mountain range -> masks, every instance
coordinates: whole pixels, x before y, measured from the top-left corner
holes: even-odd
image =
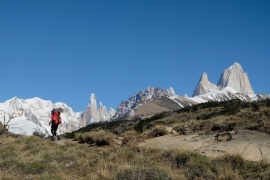
[[[0,121],[3,122],[4,116],[8,119],[12,114],[16,116],[11,122],[9,131],[19,134],[31,135],[35,132],[43,133],[50,136],[50,129],[49,125],[50,117],[50,111],[54,108],[62,107],[64,111],[61,115],[63,122],[58,131],[60,133],[70,132],[86,126],[92,123],[107,121],[127,120],[136,119],[142,119],[147,118],[164,111],[173,111],[187,106],[191,106],[195,104],[211,101],[226,101],[232,99],[240,99],[244,101],[252,101],[267,98],[267,96],[263,94],[255,94],[249,81],[248,75],[244,71],[239,63],[235,63],[221,74],[218,84],[214,84],[209,81],[207,73],[203,73],[193,93],[192,97],[184,97],[177,95],[172,87],[166,90],[159,88],[150,87],[133,95],[127,100],[121,102],[116,111],[111,108],[108,112],[106,107],[100,102],[98,107],[94,93],[90,94],[90,101],[84,112],[73,112],[72,108],[62,102],[58,102],[54,104],[50,101],[41,99],[37,97],[25,100],[15,97],[0,104],[0,110],[2,117],[0,115]]]

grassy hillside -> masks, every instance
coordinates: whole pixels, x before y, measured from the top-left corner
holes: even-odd
[[[178,150],[171,150],[167,151],[159,149],[143,148],[128,145],[120,146],[93,146],[86,144],[81,144],[71,141],[63,141],[63,144],[58,144],[47,139],[43,139],[35,136],[31,137],[21,137],[1,136],[0,157],[0,176],[2,180],[9,179],[68,179],[117,179],[121,180],[130,179],[158,179],[162,180],[167,179],[173,179],[177,180],[182,179],[268,179],[270,176],[270,165],[262,162],[252,162],[244,161],[240,156],[227,156],[214,159],[210,159],[197,154]]]
[[[151,118],[134,120],[126,120],[111,122],[104,122],[92,124],[73,133],[67,135],[74,138],[74,133],[83,132],[87,132],[95,130],[100,130],[102,129],[111,132],[120,136],[124,135],[126,131],[135,130],[140,133],[151,130],[157,125],[170,126],[180,133],[184,128],[188,127],[190,131],[189,133],[201,131],[208,133],[227,130],[238,129],[254,130],[265,133],[270,134],[270,99],[254,102],[243,102],[239,100],[234,100],[223,102],[211,102],[199,104],[193,106],[180,109],[176,111],[166,112],[160,113],[153,116]]]
[[[192,133],[196,132],[211,133],[227,130],[238,129],[248,129],[263,132],[269,134],[270,130],[270,104],[267,100],[258,102],[248,103],[234,100],[227,102],[213,102],[202,104],[172,112],[161,113],[145,120],[121,121],[106,123],[96,123],[81,129],[76,132],[67,134],[58,142],[53,142],[49,139],[34,136],[30,137],[9,135],[0,135],[0,180],[11,179],[89,179],[117,179],[121,180],[130,179],[135,180],[158,179],[162,180],[171,179],[175,180],[184,179],[270,179],[270,165],[264,162],[252,162],[243,160],[239,155],[228,155],[217,158],[209,158],[195,153],[182,151],[177,149],[167,150],[149,148],[145,148],[137,146],[137,142],[145,139],[163,135],[168,133],[164,127],[171,127],[180,134]]]

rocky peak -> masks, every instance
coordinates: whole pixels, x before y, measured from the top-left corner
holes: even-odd
[[[171,86],[167,91],[170,97],[171,96],[175,96],[176,94],[173,88]]]
[[[222,73],[219,80],[218,84],[216,85],[210,82],[209,83],[208,77],[206,73],[203,73],[193,93],[193,97],[196,96],[205,94],[209,92],[217,92],[223,90],[230,89],[243,94],[254,94],[254,92],[250,84],[247,73],[244,72],[240,64],[236,62]]]
[[[227,87],[229,87],[235,90],[240,93],[247,94],[254,94],[254,92],[249,81],[249,79],[247,73],[245,73],[242,67],[239,63],[236,62],[222,73],[220,79],[218,83],[218,87],[221,89],[223,89]]]
[[[114,114],[115,111],[111,108],[110,112],[108,112],[106,107],[102,105],[102,104],[100,101],[99,108],[97,106],[97,102],[94,93],[92,93],[90,97],[90,104],[89,102],[88,106],[83,113],[82,117],[83,119],[84,125],[88,125],[95,122],[106,121],[110,119]]]
[[[124,115],[129,112],[130,112],[135,109],[138,105],[142,103],[147,102],[164,97],[170,97],[175,95],[175,92],[173,88],[172,87],[167,90],[165,90],[160,88],[156,88],[149,86],[147,89],[147,90],[140,91],[140,92],[131,96],[128,100],[124,101],[123,100],[119,106],[118,107],[114,117],[112,118],[115,119]]]
[[[208,80],[208,76],[207,73],[204,72],[200,78],[200,79],[193,93],[193,96],[201,95],[211,91],[215,91],[219,88],[214,84],[212,83]]]
[[[201,77],[199,81],[202,83],[208,83],[209,81],[208,80],[208,76],[206,72],[204,72]]]
[[[90,102],[89,106],[91,106],[91,108],[97,110],[97,104],[96,99],[94,93],[92,93],[90,97]]]

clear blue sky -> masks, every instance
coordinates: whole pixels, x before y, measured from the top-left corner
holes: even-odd
[[[173,86],[177,94],[182,95],[187,93],[190,97],[203,72],[207,73],[210,81],[216,84],[222,72],[235,62],[240,63],[247,74],[255,93],[270,93],[269,83],[270,71],[270,0],[132,0],[28,0],[18,1],[0,0],[0,103],[16,96],[22,99],[37,97],[54,102],[63,102],[72,107],[75,112],[82,111],[89,105],[90,93],[94,93],[98,102],[102,102],[108,109],[112,106],[115,110],[122,100],[126,100],[132,95],[151,86],[166,89]]]

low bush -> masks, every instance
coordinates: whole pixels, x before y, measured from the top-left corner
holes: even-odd
[[[133,130],[125,132],[122,140],[122,145],[135,145],[137,143],[138,139],[138,134],[139,136],[138,132],[134,131],[136,130]]]
[[[98,146],[111,145],[113,143],[113,139],[117,138],[115,137],[117,136],[109,132],[107,132],[103,130],[98,130],[100,131],[94,131],[90,132],[80,133],[76,134],[74,140],[79,141],[81,143],[85,143],[94,144]]]
[[[149,135],[150,137],[154,137],[163,136],[169,133],[167,132],[169,131],[167,131],[165,126],[160,125],[156,125],[151,131],[150,129]]]

